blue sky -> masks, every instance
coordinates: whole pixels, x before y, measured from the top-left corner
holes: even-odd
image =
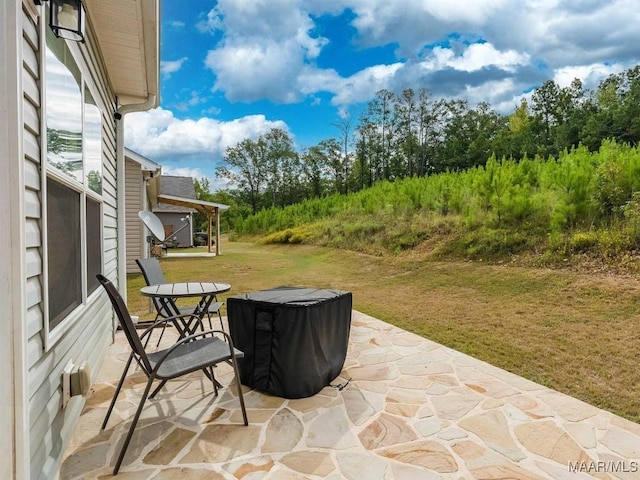
[[[510,113],[521,98],[529,96],[532,89],[551,78],[563,87],[579,77],[587,88],[594,88],[605,77],[640,64],[640,11],[636,0],[362,0],[161,0],[161,107],[149,112],[130,114],[125,118],[125,141],[128,147],[163,165],[166,174],[209,178],[214,188],[222,186],[215,177],[215,167],[223,161],[225,149],[246,138],[254,138],[275,127],[289,131],[299,150],[340,134],[335,124],[349,117],[355,126],[366,103],[382,88],[397,92],[407,88],[427,88],[435,98],[459,98],[468,100],[472,107],[484,100],[503,113]]]

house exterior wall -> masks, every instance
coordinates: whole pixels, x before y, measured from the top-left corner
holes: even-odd
[[[43,7],[35,7],[32,0],[4,2],[0,10],[3,31],[0,58],[0,68],[9,77],[1,92],[14,107],[0,109],[0,122],[11,136],[0,149],[2,166],[10,173],[9,186],[0,195],[3,207],[10,206],[10,211],[0,217],[9,233],[4,246],[10,248],[9,259],[0,266],[0,286],[10,285],[7,294],[3,293],[3,316],[8,312],[9,318],[3,321],[3,335],[10,347],[0,358],[0,371],[10,388],[2,391],[2,432],[11,432],[11,438],[5,442],[0,460],[0,477],[5,478],[55,479],[62,456],[85,402],[82,396],[73,397],[63,409],[61,379],[63,370],[68,363],[79,364],[87,360],[93,377],[102,361],[113,334],[113,315],[109,301],[100,288],[92,293],[73,313],[73,318],[61,333],[54,338],[47,334],[44,273],[47,269],[43,253],[46,248],[43,223],[47,207],[43,187],[46,178],[42,172],[46,144],[43,113],[43,73],[44,17],[39,15]],[[110,90],[93,35],[88,31],[86,44],[74,44],[69,47],[89,86],[102,113],[102,176],[103,273],[113,280],[118,278],[116,183],[116,126],[112,114],[114,96]]]
[[[128,274],[140,272],[135,261],[138,258],[145,258],[144,246],[146,241],[146,234],[144,230],[144,226],[138,215],[139,211],[145,209],[144,188],[144,179],[140,164],[129,159],[125,159],[125,181],[126,189],[125,194],[126,214],[126,273]]]
[[[160,212],[156,211],[155,213],[161,221],[167,234],[165,241],[169,242],[173,239],[176,238],[179,247],[193,247],[193,238],[192,223],[176,234],[168,234],[167,229],[174,232],[185,225],[185,222],[180,219],[187,217],[191,218],[191,212]]]

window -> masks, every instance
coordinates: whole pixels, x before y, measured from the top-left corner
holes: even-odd
[[[45,64],[46,68],[46,118],[47,140],[47,158],[49,166],[79,182],[83,182],[82,121],[82,105],[81,74],[71,54],[65,41],[54,36],[50,29],[46,29],[46,40],[47,44]]]
[[[87,196],[86,201],[86,230],[87,260],[86,269],[88,294],[95,291],[100,284],[96,277],[97,273],[102,273],[102,223],[101,204]]]
[[[55,341],[72,321],[75,312],[87,304],[88,298],[99,286],[95,275],[103,270],[102,217],[102,116],[92,93],[81,70],[76,62],[67,42],[54,36],[50,29],[46,28],[45,83],[46,162],[43,170],[46,189],[45,217],[46,221],[46,276],[47,344]]]
[[[99,195],[102,193],[102,122],[101,113],[94,100],[89,89],[85,87],[84,104],[84,132],[83,136],[84,146],[84,160],[86,183],[89,189]]]
[[[70,312],[82,302],[81,275],[81,254],[80,229],[81,225],[80,208],[80,193],[48,177],[47,182],[47,233],[48,263],[49,324],[51,330],[61,322]]]

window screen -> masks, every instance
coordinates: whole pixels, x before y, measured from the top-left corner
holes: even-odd
[[[87,263],[87,293],[89,294],[99,287],[99,283],[95,275],[102,272],[102,242],[101,204],[87,197],[86,204],[86,233]]]
[[[47,223],[48,233],[47,237],[48,259],[48,288],[50,329],[54,328],[76,307],[82,303],[81,235],[80,193],[69,188],[51,178],[47,178]]]

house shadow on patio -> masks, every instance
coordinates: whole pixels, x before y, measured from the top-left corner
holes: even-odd
[[[228,387],[234,375],[227,364],[217,367],[216,376],[226,387],[214,398],[210,381],[199,372],[167,384],[155,399],[147,402],[118,478],[199,479],[365,479],[369,480],[490,479],[635,479],[640,478],[640,425],[634,423],[353,310],[348,354],[342,373],[332,384],[310,398],[291,400],[244,389],[250,425],[245,428],[233,388]],[[140,372],[129,375],[106,430],[100,433],[101,423],[130,350],[125,338],[118,332],[91,392],[67,450],[59,478],[109,478],[124,435],[147,378]]]

